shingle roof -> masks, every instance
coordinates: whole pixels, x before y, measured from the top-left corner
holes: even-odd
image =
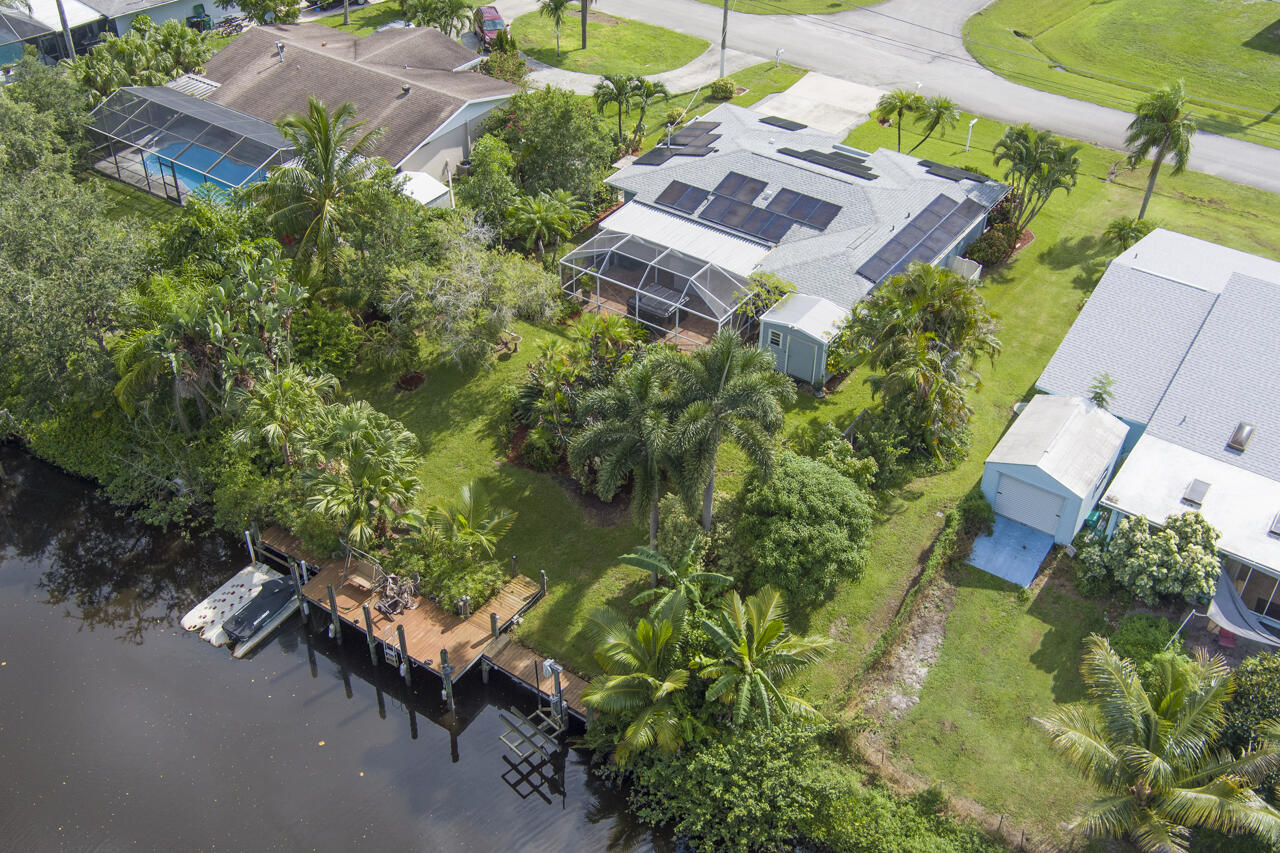
[[[799,292],[826,299],[847,310],[875,285],[858,273],[858,268],[892,238],[894,231],[941,194],[958,202],[970,197],[982,204],[984,212],[1001,199],[1008,188],[996,182],[953,181],[927,174],[916,158],[882,149],[867,156],[866,163],[879,177],[871,182],[778,152],[779,148],[831,150],[842,138],[809,128],[792,132],[762,122],[763,113],[725,104],[699,118],[720,123],[715,153],[702,157],[673,157],[660,166],[631,165],[610,176],[607,182],[651,204],[673,179],[710,191],[731,171],[767,182],[758,202],[762,204],[784,187],[840,206],[840,212],[822,232],[797,224],[760,263],[760,269],[773,272],[793,282]]]
[[[394,165],[403,160],[469,100],[508,97],[516,91],[513,85],[480,74],[440,70],[454,65],[462,49],[437,31],[425,29],[404,30],[359,39],[324,25],[301,25],[252,27],[208,61],[203,76],[222,84],[208,99],[271,121],[306,110],[308,95],[314,95],[331,107],[352,100],[368,128],[386,128],[374,151]],[[379,62],[367,63],[366,58],[406,60],[416,57],[417,61],[407,69]],[[285,42],[283,62],[278,57],[275,42]]]

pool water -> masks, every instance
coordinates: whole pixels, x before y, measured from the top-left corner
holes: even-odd
[[[170,166],[181,186],[190,192],[207,182],[227,190],[264,177],[263,171],[234,161],[220,152],[197,145],[178,142],[172,143],[144,156],[144,163],[149,172],[166,176],[170,175]]]

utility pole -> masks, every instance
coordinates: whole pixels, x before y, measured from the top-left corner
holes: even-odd
[[[581,30],[581,49],[586,51],[587,45],[587,36],[588,8],[590,4],[590,0],[579,0],[580,6]]]
[[[729,18],[729,0],[724,0],[722,26],[722,32],[720,58],[720,78],[726,77],[726,64],[727,34]],[[585,46],[585,34],[584,36],[584,48]]]
[[[343,26],[350,26],[349,9],[349,0],[343,0]]]
[[[68,53],[68,58],[71,62],[75,60],[76,55],[67,17],[62,0],[56,0],[56,5],[60,20],[61,26],[66,48]]]

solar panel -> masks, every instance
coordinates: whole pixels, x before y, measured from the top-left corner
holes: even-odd
[[[633,164],[642,165],[660,165],[668,161],[676,153],[673,149],[663,146],[659,146],[654,148],[638,157]]]
[[[710,193],[706,190],[692,186],[679,181],[672,181],[656,199],[657,203],[677,210],[690,215],[704,202]]]
[[[696,147],[686,146],[671,149],[673,156],[680,156],[701,157],[712,153],[714,149],[707,147]]]
[[[819,230],[825,230],[831,223],[842,208],[834,204],[785,188],[778,192],[766,207],[767,210],[786,216],[794,220]]]
[[[717,195],[729,196],[745,203],[750,203],[755,200],[767,185],[765,181],[748,177],[736,172],[730,172],[716,187],[713,191]]]
[[[929,160],[920,160],[918,164],[926,168],[927,173],[953,181],[968,180],[984,183],[990,180],[987,176],[971,171],[939,163]]]
[[[954,243],[956,239],[973,225],[978,217],[985,211],[985,207],[972,199],[967,199],[944,218],[921,245],[921,251],[928,256],[927,260],[931,262]]]
[[[779,153],[866,180],[874,180],[878,177],[870,167],[866,165],[864,158],[841,152],[823,152],[812,149],[802,151],[788,147],[778,148]]]
[[[765,116],[759,120],[762,123],[778,127],[790,131],[794,131],[807,128],[807,125],[787,119],[776,116]]]
[[[751,206],[725,196],[716,196],[698,216],[702,219],[736,229],[740,227],[753,210]]]
[[[818,207],[805,223],[824,231],[831,223],[842,208],[830,202],[820,201]]]
[[[793,205],[795,201],[801,194],[791,189],[784,188],[778,191],[770,202],[767,204],[766,209],[776,212],[785,213]]]
[[[944,194],[936,197],[899,232],[858,269],[859,274],[878,285],[890,275],[902,270],[913,260],[932,261],[937,257],[937,252],[927,258],[926,246],[933,231],[962,205]]]
[[[704,136],[709,135],[711,131],[719,126],[719,122],[692,122],[671,136],[671,143],[677,145],[687,145]]]

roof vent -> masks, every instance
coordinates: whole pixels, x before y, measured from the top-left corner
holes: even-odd
[[[1254,431],[1254,425],[1244,422],[1240,422],[1231,436],[1228,442],[1228,447],[1233,450],[1243,452],[1246,448],[1251,438]]]
[[[410,84],[402,84],[402,92],[407,95],[411,90]]]
[[[1187,488],[1182,498],[1183,502],[1196,506],[1201,506],[1211,484],[1198,479],[1194,479]]]
[[[276,41],[275,46],[279,60],[282,64],[284,60],[284,54],[285,44],[281,41]]]
[[[1280,514],[1277,514],[1273,520],[1269,532],[1271,535],[1280,536]]]

